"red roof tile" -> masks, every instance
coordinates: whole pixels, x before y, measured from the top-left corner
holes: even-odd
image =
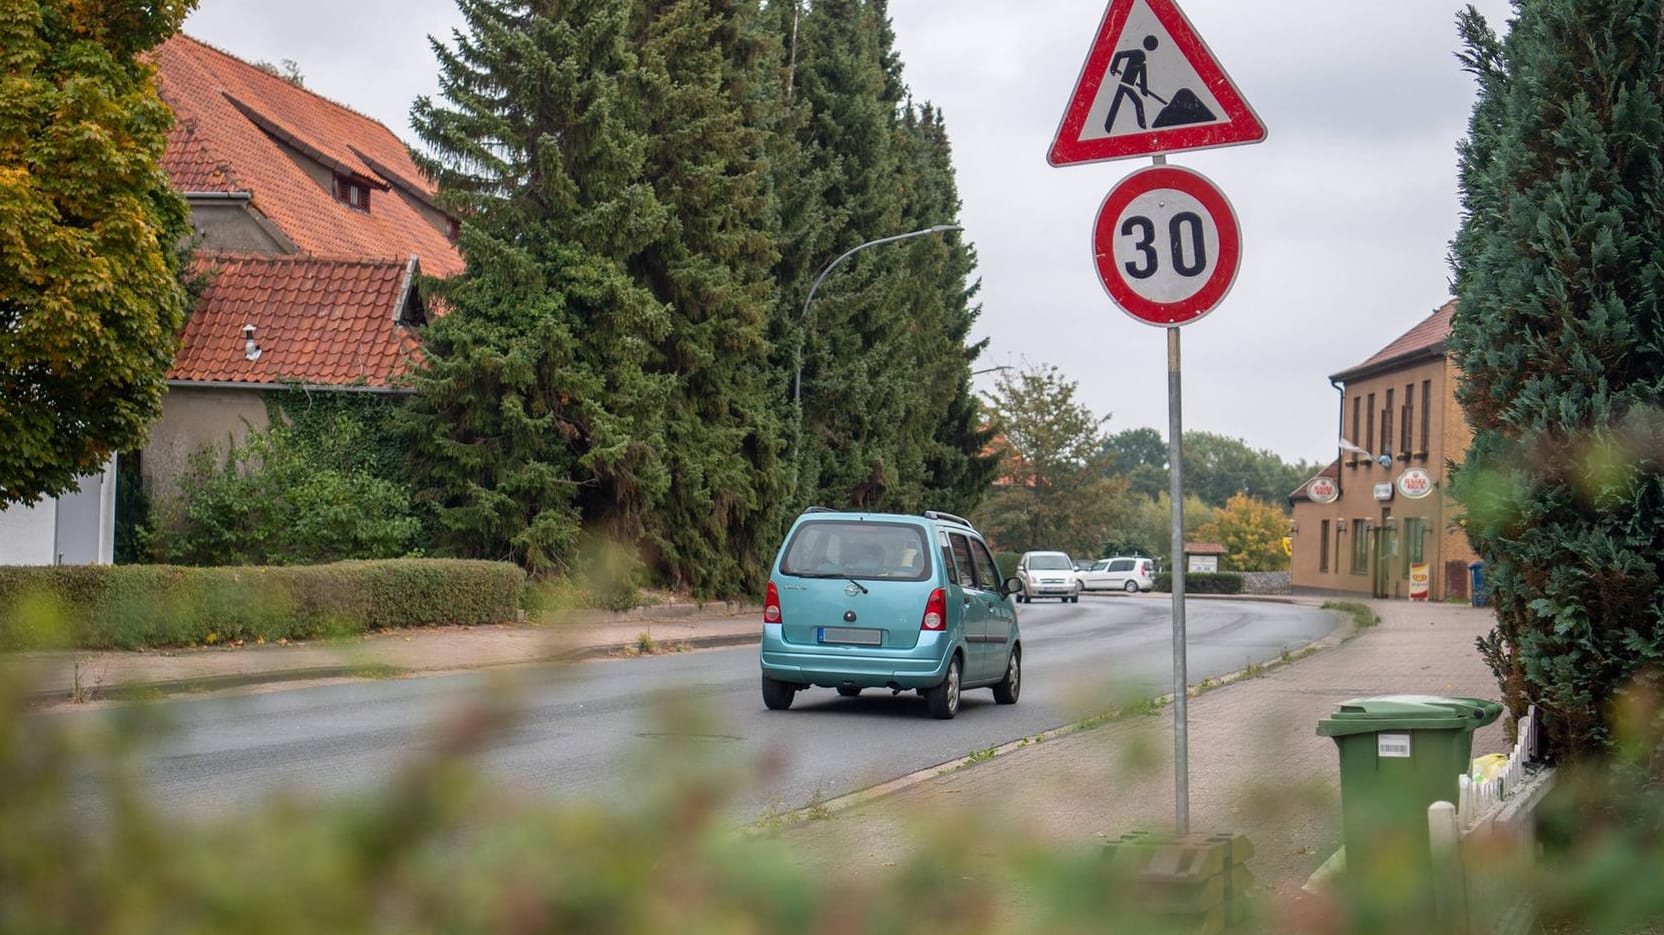
[[[161,165],[178,190],[186,192],[209,192],[230,193],[244,190],[236,183],[228,165],[214,158],[196,138],[196,121],[192,119],[178,119],[169,134]]]
[[[1334,379],[1339,379],[1378,367],[1400,359],[1413,356],[1442,347],[1450,332],[1452,318],[1456,303],[1453,299],[1420,323],[1362,363],[1335,375]]]
[[[418,344],[409,328],[398,323],[401,299],[406,298],[408,262],[213,253],[203,252],[195,257],[196,268],[211,278],[187,323],[169,379],[260,384],[295,382],[317,385],[386,387],[395,384],[418,354]],[[243,326],[253,324],[260,355],[256,361],[246,359]]]
[[[180,125],[171,136],[164,164],[176,187],[184,191],[248,191],[255,208],[282,231],[300,252],[326,256],[402,261],[414,253],[429,274],[445,276],[461,271],[462,261],[443,229],[428,221],[406,198],[430,202],[434,191],[412,161],[405,144],[381,123],[187,36],[176,35],[152,51],[160,96],[174,111]],[[337,202],[332,191],[303,168],[285,144],[335,171],[360,177],[375,188],[368,213]]]

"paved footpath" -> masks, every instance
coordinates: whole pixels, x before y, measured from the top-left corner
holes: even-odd
[[[1474,639],[1491,628],[1489,611],[1459,606],[1369,602],[1383,622],[1343,643],[1255,677],[1210,690],[1189,701],[1190,816],[1193,830],[1245,832],[1257,850],[1249,868],[1273,893],[1274,912],[1290,912],[1307,877],[1339,846],[1338,760],[1334,741],[1315,735],[1316,724],[1341,701],[1361,696],[1410,693],[1497,697],[1496,683],[1474,648]],[[830,867],[885,866],[918,839],[914,826],[972,813],[997,816],[1025,834],[1056,838],[1061,846],[1078,846],[1136,829],[1171,830],[1175,819],[1171,708],[1033,744],[976,765],[945,772],[888,796],[834,812],[831,819],[801,824],[784,833],[797,854]],[[1474,755],[1503,751],[1507,746],[1500,722],[1475,734]]]
[[[631,614],[576,612],[541,626],[512,625],[394,630],[353,638],[280,645],[206,647],[136,652],[21,653],[0,655],[0,670],[26,670],[43,702],[66,701],[77,689],[94,700],[117,690],[147,687],[166,691],[217,689],[354,676],[374,667],[413,675],[631,653],[646,636],[656,652],[755,643],[761,632],[761,608],[715,604],[702,607],[684,605],[644,608]]]

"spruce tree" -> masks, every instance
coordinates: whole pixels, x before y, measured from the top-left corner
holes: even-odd
[[[919,338],[917,363],[927,393],[915,399],[915,423],[931,438],[924,458],[921,498],[925,506],[967,515],[981,502],[998,468],[998,457],[988,451],[994,435],[989,418],[971,388],[970,369],[986,347],[987,340],[970,343],[970,331],[981,311],[975,300],[981,284],[973,279],[976,265],[975,249],[958,234],[949,234],[935,242],[921,242],[910,258],[911,281],[919,287],[914,320]],[[901,141],[907,173],[906,212],[908,226],[917,229],[958,220],[960,206],[945,121],[940,110],[927,103],[919,107],[908,106],[903,116]]]
[[[782,189],[783,315],[790,315],[802,350],[803,402],[798,504],[819,501],[864,509],[913,511],[926,507],[972,505],[991,466],[981,460],[980,418],[970,395],[968,363],[979,349],[964,346],[974,314],[968,280],[975,258],[957,237],[927,238],[864,250],[826,279],[806,316],[799,310],[811,280],[828,260],[869,240],[954,221],[957,207],[945,137],[934,114],[922,119],[909,105],[884,5],[876,0],[821,0],[798,18],[793,90],[799,112],[796,176],[815,192],[811,204],[794,204]]]
[[[434,504],[447,546],[466,555],[509,554],[539,573],[563,565],[581,524],[630,543],[642,533],[643,516],[660,502],[670,482],[663,460],[663,414],[670,381],[651,369],[657,345],[669,332],[664,303],[640,283],[632,265],[648,244],[662,240],[671,217],[643,176],[648,140],[631,119],[624,80],[637,66],[627,40],[627,6],[611,0],[458,0],[466,29],[453,32],[450,43],[430,42],[440,64],[441,104],[422,98],[412,110],[413,128],[432,153],[414,153],[447,204],[464,218],[461,243],[467,270],[434,288],[450,312],[428,330],[426,372],[417,379],[419,396],[407,421],[420,493]]]
[[[1465,220],[1451,252],[1460,302],[1449,347],[1465,376],[1458,395],[1476,436],[1456,477],[1470,538],[1487,562],[1486,573],[1498,624],[1480,646],[1516,714],[1530,701],[1545,711],[1549,750],[1556,756],[1600,754],[1618,740],[1616,714],[1627,699],[1659,698],[1664,691],[1664,478],[1659,471],[1664,454],[1664,190],[1664,14],[1657,0],[1521,0],[1513,31],[1501,42],[1471,7],[1459,20],[1467,47],[1464,62],[1478,78],[1480,94],[1460,160]]]
[[[631,77],[633,118],[648,141],[644,172],[671,218],[633,265],[640,281],[664,303],[669,313],[668,331],[656,345],[652,368],[671,381],[665,415],[664,459],[672,480],[669,493],[644,524],[654,563],[671,586],[687,586],[702,596],[756,590],[775,544],[769,534],[786,481],[782,459],[786,410],[779,404],[778,381],[770,378],[768,332],[775,305],[773,266],[776,260],[772,185],[766,160],[765,108],[771,103],[771,67],[778,50],[760,27],[756,0],[637,0],[632,31],[641,65]]]

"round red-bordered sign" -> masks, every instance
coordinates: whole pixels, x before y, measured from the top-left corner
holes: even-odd
[[[1110,298],[1132,317],[1147,324],[1165,328],[1178,327],[1200,319],[1219,304],[1232,287],[1240,265],[1242,245],[1237,218],[1229,201],[1211,181],[1195,171],[1175,166],[1155,166],[1138,171],[1122,180],[1106,197],[1096,219],[1093,238],[1095,267]]]

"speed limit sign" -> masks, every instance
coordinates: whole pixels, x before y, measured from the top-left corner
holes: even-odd
[[[1220,303],[1234,282],[1241,256],[1241,236],[1234,210],[1222,192],[1201,174],[1180,167],[1161,165],[1141,170],[1122,180],[1107,196],[1097,215],[1094,238],[1095,265],[1110,298],[1131,316],[1147,324],[1169,329],[1197,321]]]

